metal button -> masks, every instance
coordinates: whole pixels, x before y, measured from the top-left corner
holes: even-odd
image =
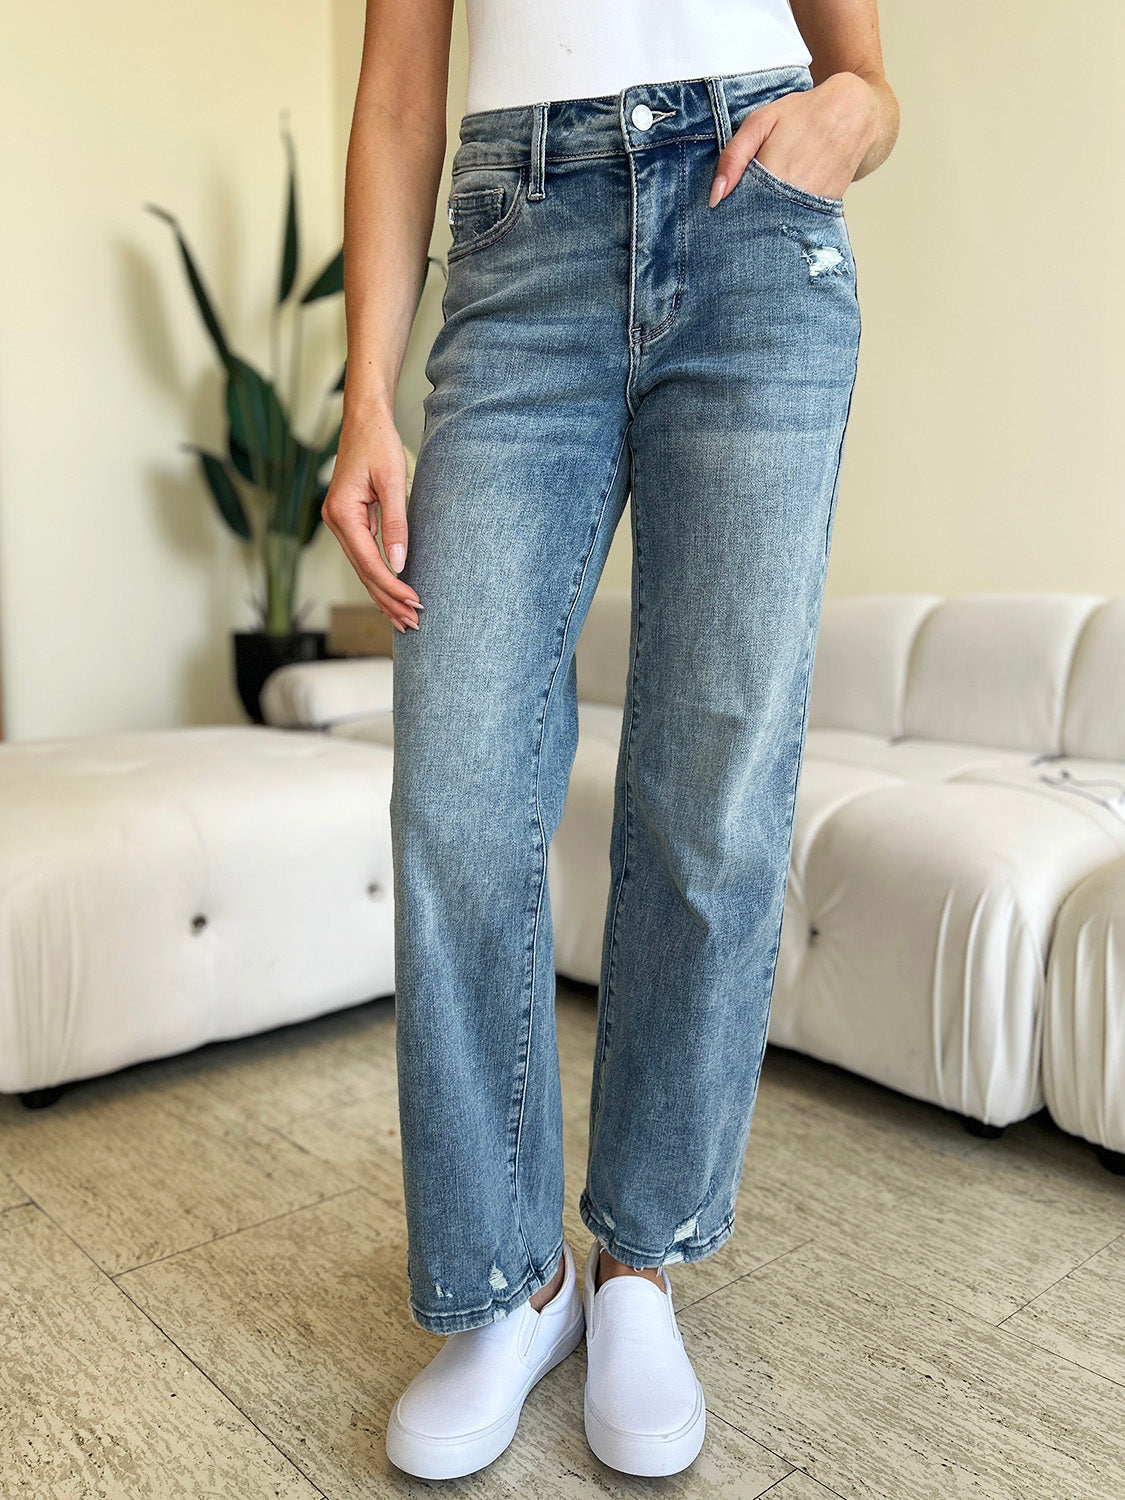
[[[648,130],[654,122],[654,116],[652,110],[646,105],[642,103],[635,106],[631,113],[631,121],[636,128],[643,131]]]

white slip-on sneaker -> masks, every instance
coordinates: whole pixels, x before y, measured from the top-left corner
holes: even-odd
[[[622,1275],[606,1278],[595,1293],[595,1275],[602,1246],[595,1240],[586,1261],[583,1289],[588,1363],[584,1402],[585,1431],[592,1451],[604,1463],[624,1473],[646,1476],[677,1474],[695,1459],[704,1441],[706,1422],[705,1396],[682,1341],[673,1305],[668,1273],[662,1268],[663,1289],[645,1277]]]
[[[419,1478],[436,1479],[463,1477],[492,1462],[508,1447],[515,1435],[525,1398],[537,1381],[572,1352],[582,1340],[584,1325],[583,1301],[573,1254],[563,1242],[564,1278],[558,1293],[538,1311],[526,1300],[504,1318],[483,1326],[448,1334],[434,1358],[414,1377],[396,1401],[390,1415],[386,1439],[386,1454],[397,1467]]]

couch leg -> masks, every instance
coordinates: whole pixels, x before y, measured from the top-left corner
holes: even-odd
[[[1006,1127],[990,1124],[968,1116],[961,1116],[963,1127],[971,1134],[988,1139],[997,1139],[1003,1136]]]
[[[1095,1149],[1098,1160],[1105,1169],[1112,1173],[1125,1176],[1125,1152],[1119,1152],[1098,1144]]]
[[[21,1102],[27,1109],[41,1109],[53,1105],[60,1097],[64,1091],[64,1085],[59,1085],[46,1088],[28,1091],[19,1095]]]

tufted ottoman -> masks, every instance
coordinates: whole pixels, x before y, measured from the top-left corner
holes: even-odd
[[[1048,966],[1043,1044],[1043,1083],[1045,1099],[1052,1117],[1065,1131],[1095,1142],[1102,1162],[1114,1172],[1125,1173],[1125,857],[1103,866],[1074,888],[1058,912]]]
[[[22,1093],[29,1104],[48,1102],[56,1085],[149,1059],[308,1018],[393,992],[393,902],[389,820],[392,750],[304,731],[236,725],[0,744],[0,1092]]]

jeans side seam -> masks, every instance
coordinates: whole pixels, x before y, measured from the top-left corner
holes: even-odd
[[[532,918],[528,999],[522,1078],[520,1084],[516,1136],[511,1165],[511,1182],[516,1220],[525,1251],[533,1265],[534,1259],[524,1231],[519,1199],[519,1161],[530,1067],[532,1027],[534,1023],[537,944],[540,930],[543,898],[548,878],[549,845],[543,823],[540,793],[544,732],[547,710],[564,654],[568,630],[582,590],[590,560],[595,548],[616,483],[628,436],[626,426],[578,574],[577,580],[564,618],[558,653],[543,702],[535,761],[534,800],[540,845],[541,859],[535,906]]]
[[[837,449],[834,474],[826,523],[821,568],[818,606],[810,626],[805,655],[805,680],[799,744],[788,803],[789,839],[784,866],[786,889],[788,885],[792,856],[796,803],[803,763],[811,696],[812,676],[822,608],[829,540],[840,478],[844,445],[858,371],[859,340],[857,335],[851,385]],[[776,983],[776,971],[786,903],[783,895],[773,947],[773,965],[774,981],[764,1023],[758,1062],[759,1075],[767,1045],[769,1022],[772,1011],[772,996]]]
[[[789,835],[783,867],[785,877],[777,923],[772,946],[770,969],[774,976],[763,1022],[755,1076],[759,1078],[766,1050],[781,937],[786,907],[785,892],[787,888],[792,857],[796,803],[803,762],[803,752],[809,712],[813,667],[818,630],[818,618],[810,622],[805,651],[804,687],[797,754],[794,758],[793,775],[787,801],[787,816]],[[756,1085],[746,1135],[747,1144],[758,1092]],[[737,1172],[740,1178],[743,1162],[740,1158]],[[730,1211],[733,1216],[734,1205],[732,1200]]]
[[[594,1059],[594,1089],[590,1139],[590,1161],[595,1148],[604,1095],[604,1058],[608,1048],[611,1006],[617,969],[617,948],[618,918],[628,874],[631,837],[632,803],[630,791],[632,747],[637,698],[637,664],[641,634],[643,589],[642,584],[639,521],[636,498],[631,496],[631,507],[636,594],[628,675],[629,687],[628,719],[624,729],[624,742],[621,753],[622,769],[622,860],[608,931],[605,993],[602,999],[601,1035]]]
[[[824,538],[824,564],[827,569],[834,520],[836,512],[841,473],[843,452],[846,439],[858,376],[859,348],[862,335],[862,316],[859,309],[856,271],[853,257],[853,274],[852,287],[860,325],[857,329],[852,377],[844,420],[837,449],[835,474]]]

